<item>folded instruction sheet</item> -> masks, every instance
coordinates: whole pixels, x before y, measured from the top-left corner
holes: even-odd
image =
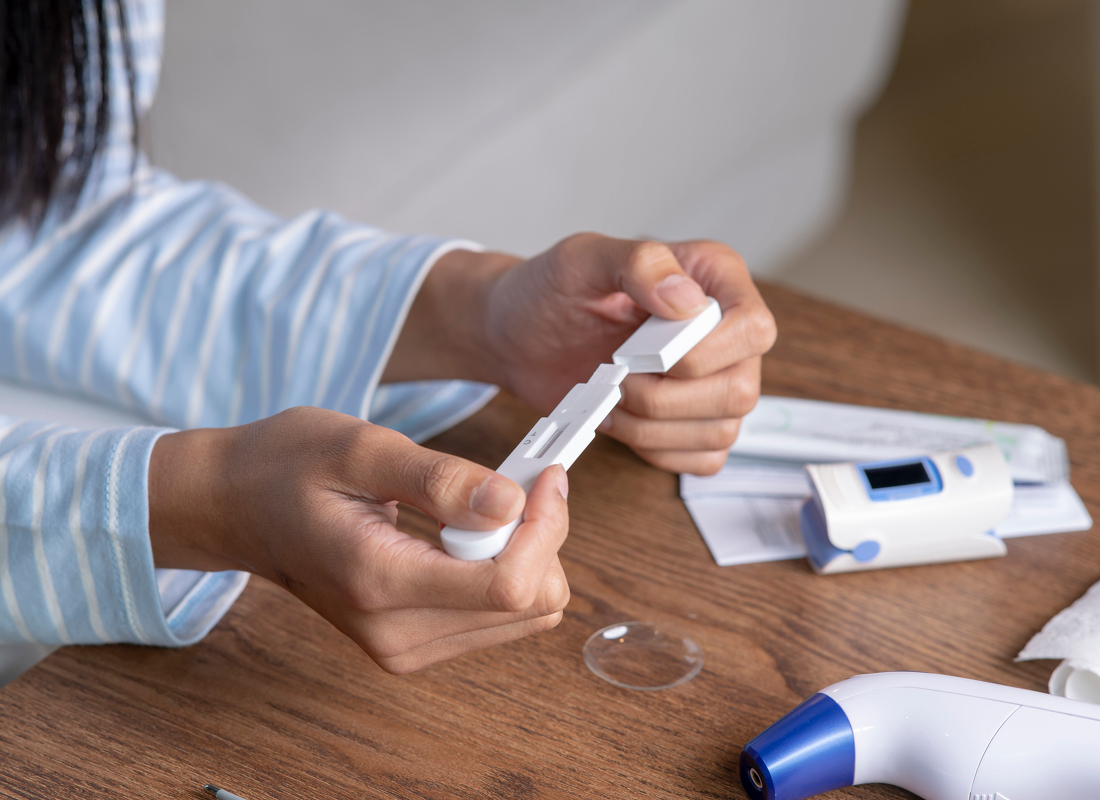
[[[806,400],[765,396],[743,422],[739,438],[721,472],[709,477],[681,475],[680,494],[716,562],[722,566],[804,557],[805,551],[799,528],[799,511],[811,492],[803,464],[916,456],[986,442],[996,442],[1004,453],[1015,482],[1014,507],[995,530],[1003,538],[1091,529],[1091,517],[1069,482],[1069,467],[1065,443],[1039,427]]]

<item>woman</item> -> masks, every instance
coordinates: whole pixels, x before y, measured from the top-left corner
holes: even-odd
[[[158,72],[163,9],[153,0],[24,0],[4,5],[0,133],[0,376],[125,405],[167,426],[80,432],[23,420],[0,418],[0,640],[66,643],[122,641],[181,647],[202,638],[238,596],[250,572],[280,583],[345,632],[388,672],[403,672],[554,626],[569,594],[557,554],[567,532],[567,482],[560,466],[546,470],[529,494],[489,469],[414,445],[471,414],[501,386],[543,412],[594,371],[648,314],[685,319],[713,295],[725,311],[722,325],[666,376],[628,376],[623,401],[601,428],[659,468],[698,473],[717,471],[759,389],[760,357],[774,342],[774,324],[738,255],[719,243],[640,243],[582,233],[527,261],[459,241],[391,234],[320,211],[282,220],[216,183],[181,182],[149,166],[136,147],[136,122],[152,100]],[[394,528],[397,501],[409,502],[447,525],[488,530],[525,514],[505,553],[490,562],[460,562]]]

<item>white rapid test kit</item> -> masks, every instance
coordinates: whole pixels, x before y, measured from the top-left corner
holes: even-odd
[[[812,494],[801,510],[801,531],[813,570],[822,574],[1004,556],[1007,551],[1003,540],[992,531],[1012,507],[1013,479],[998,445],[990,443],[921,457],[872,462],[809,465],[805,468],[812,482]]]
[[[613,355],[614,364],[601,364],[588,382],[575,385],[547,417],[541,418],[496,471],[514,481],[527,493],[531,490],[539,474],[547,467],[560,463],[567,470],[595,436],[595,430],[621,399],[620,383],[630,373],[665,373],[719,324],[722,314],[717,300],[712,299],[700,314],[687,320],[673,321],[650,316]],[[522,519],[522,513],[516,520],[496,530],[476,531],[446,526],[441,531],[442,544],[447,553],[458,559],[471,561],[490,559],[501,553]]]

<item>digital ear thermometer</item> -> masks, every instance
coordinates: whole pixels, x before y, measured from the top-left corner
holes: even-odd
[[[822,689],[748,743],[740,755],[740,778],[750,800],[801,800],[842,787],[882,782],[904,788],[926,800],[1081,800],[1100,797],[1100,706],[1026,690],[948,676],[901,672],[858,676]]]
[[[992,531],[1012,507],[1013,481],[1000,449],[992,443],[927,456],[876,462],[806,465],[813,489],[800,514],[801,531],[813,570],[823,574],[1002,556],[1007,552],[1004,542]]]
[[[614,365],[601,364],[588,382],[574,386],[548,417],[541,418],[497,470],[529,492],[539,474],[550,465],[560,464],[567,470],[594,438],[597,427],[621,399],[620,384],[629,372],[665,372],[716,327],[721,320],[721,310],[716,300],[710,299],[708,306],[698,315],[688,320],[672,321],[650,316],[613,355]],[[522,518],[522,513],[516,520],[496,530],[476,531],[446,526],[441,531],[442,544],[447,553],[460,560],[481,560],[493,558],[502,551]]]

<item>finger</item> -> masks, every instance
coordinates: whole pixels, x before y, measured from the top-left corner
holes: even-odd
[[[497,571],[489,588],[490,599],[499,610],[518,610],[530,607],[548,571],[557,560],[557,555],[568,534],[569,523],[567,502],[568,482],[565,469],[560,465],[554,465],[542,471],[528,495],[523,520],[502,552],[495,559]]]
[[[670,243],[667,247],[688,274],[694,278],[708,295],[717,299],[723,311],[723,318],[720,325],[668,372],[675,377],[698,377],[715,372],[740,361],[766,353],[775,344],[776,328],[774,318],[761,297],[741,256],[730,248],[716,241]]]
[[[548,571],[535,601],[529,609],[519,612],[473,611],[431,608],[401,609],[375,613],[356,620],[348,634],[374,657],[393,658],[433,641],[457,635],[547,616],[563,611],[569,600],[569,588],[559,561],[555,560]]]
[[[388,525],[372,524],[360,545],[361,549],[354,562],[366,566],[356,571],[350,591],[357,605],[364,611],[406,608],[445,608],[469,610],[520,612],[530,608],[568,530],[568,514],[563,487],[567,487],[564,469],[556,465],[543,471],[530,492],[523,523],[517,527],[504,551],[497,558],[483,561],[463,561],[453,558],[434,545],[411,537]]]
[[[599,427],[600,431],[635,449],[658,450],[717,450],[729,448],[736,439],[740,425],[740,419],[731,417],[706,420],[656,420],[639,417],[622,408],[615,408]]]
[[[639,456],[657,468],[674,473],[685,473],[705,476],[714,474],[720,470],[728,458],[728,448],[715,451],[638,450],[636,450]]]
[[[639,418],[658,420],[711,420],[742,417],[754,407],[759,397],[761,358],[754,358],[701,378],[684,379],[654,374],[630,374],[619,387],[623,396],[618,406]]]
[[[472,530],[493,530],[516,518],[524,507],[524,491],[512,481],[487,468],[461,458],[421,447],[399,433],[376,426],[365,426],[351,447],[347,479],[352,487],[351,494],[377,504],[395,500],[412,505],[445,524]]]
[[[433,641],[408,652],[389,658],[375,658],[376,663],[388,672],[395,674],[405,674],[423,669],[435,663],[456,657],[467,653],[512,641],[553,628],[562,620],[562,611],[549,615],[512,623],[497,627],[457,635]]]
[[[707,303],[706,294],[700,286],[684,269],[668,246],[659,242],[618,239],[590,234],[580,234],[564,241],[558,246],[563,263],[585,266],[585,271],[575,276],[585,282],[587,292],[598,299],[621,291],[645,311],[667,319],[685,319],[703,310]],[[594,262],[596,269],[589,268]]]

